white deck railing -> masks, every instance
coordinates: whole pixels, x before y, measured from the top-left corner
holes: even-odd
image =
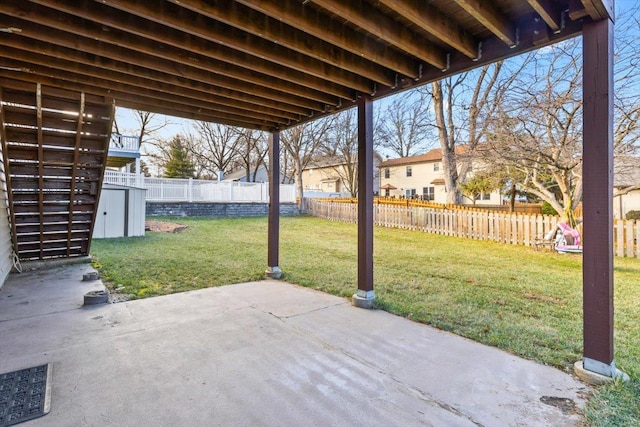
[[[104,182],[106,183],[147,189],[146,196],[146,201],[219,202],[258,202],[267,203],[269,199],[269,188],[268,183],[221,182],[205,180],[187,179],[153,178],[138,174],[118,172],[106,170]],[[280,188],[280,203],[292,203],[296,201],[295,186],[282,184]]]
[[[138,153],[139,151],[139,143],[140,139],[136,136],[127,136],[113,133],[111,136],[109,147],[110,150]]]

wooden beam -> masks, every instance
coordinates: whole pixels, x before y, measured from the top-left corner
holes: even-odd
[[[365,2],[360,2],[337,0],[313,0],[313,3],[372,34],[372,36],[380,38],[415,57],[430,64],[440,70],[447,69],[446,53],[438,47],[419,37],[404,26],[400,26],[396,21],[379,10]]]
[[[0,69],[0,83],[5,79],[36,83],[40,82],[49,86],[71,90],[75,89],[94,94],[107,96],[111,95],[118,100],[118,105],[124,106],[137,105],[137,109],[196,120],[215,121],[240,127],[268,129],[278,126],[277,124],[263,121],[253,118],[248,120],[239,116],[222,112],[206,110],[188,105],[177,103],[171,100],[167,101],[163,93],[157,94],[158,98],[142,96],[131,87],[132,92],[111,90],[89,84],[65,80],[61,78],[25,73],[18,73]]]
[[[589,15],[593,20],[608,19],[614,20],[614,0],[581,0],[582,3]]]
[[[61,60],[54,56],[39,55],[30,57],[29,53],[11,48],[5,47],[3,51],[5,58],[0,60],[0,64],[7,68],[24,69],[32,73],[47,76],[64,75],[65,80],[91,84],[95,86],[103,86],[107,89],[131,93],[161,99],[209,110],[216,110],[230,112],[243,116],[278,121],[278,117],[284,123],[290,120],[296,120],[302,115],[309,115],[311,110],[301,109],[296,113],[288,112],[262,105],[242,101],[217,95],[216,88],[201,84],[196,85],[198,90],[194,90],[193,83],[181,78],[175,77],[166,82],[145,77],[143,73],[138,73],[144,77],[139,77],[135,73],[136,67],[130,66],[126,68],[132,68],[129,73],[116,72],[97,67]]]
[[[87,60],[80,52],[70,51],[64,52],[64,48],[37,42],[29,43],[28,40],[18,39],[19,43],[5,43],[5,58],[1,63],[8,68],[22,69],[26,72],[30,72],[38,65],[62,69],[68,66],[68,71],[86,75],[89,83],[94,85],[102,79],[102,87],[116,89],[120,85],[131,85],[136,93],[136,88],[147,89],[164,93],[164,98],[172,100],[183,97],[190,98],[189,104],[206,108],[214,108],[210,103],[256,112],[275,115],[294,119],[301,115],[305,116],[310,114],[312,110],[305,108],[278,102],[268,98],[250,96],[224,88],[199,82],[188,80],[183,77],[171,76],[147,69],[102,58],[91,58]],[[169,99],[166,95],[172,95]]]
[[[613,89],[614,28],[611,20],[606,20],[585,24],[583,32],[583,100],[583,170],[590,172],[583,174],[584,249],[583,258],[583,300],[584,368],[608,376],[615,375],[613,334],[614,328],[613,310],[613,210],[612,206],[613,186]]]
[[[302,107],[313,110],[325,110],[325,105],[295,94],[288,93],[239,81],[222,75],[214,75],[209,72],[199,69],[172,62],[172,61],[140,52],[100,42],[83,37],[73,35],[48,27],[40,26],[34,23],[16,19],[6,18],[11,24],[22,29],[19,34],[6,34],[7,45],[14,39],[26,37],[38,41],[42,41],[82,53],[96,59],[100,57],[114,60],[124,64],[129,64],[163,73],[169,76],[179,75],[185,78],[243,93]],[[0,41],[0,45],[5,43],[5,36]]]
[[[210,43],[205,40],[147,20],[141,20],[118,10],[98,4],[91,8],[78,9],[76,0],[34,0],[34,2],[56,11],[48,12],[45,7],[38,11],[37,23],[60,29],[77,35],[86,36],[96,40],[155,55],[163,59],[168,57],[177,62],[250,83],[300,95],[327,104],[337,104],[336,96],[343,99],[355,99],[354,91],[344,86],[269,62],[259,61],[254,57],[234,51],[224,45]],[[155,41],[164,45],[160,48],[148,42]],[[19,0],[7,0],[21,5],[25,4]],[[278,75],[281,79],[272,79],[274,75]],[[20,16],[25,17],[25,11]],[[0,10],[5,9],[3,5]]]
[[[536,43],[535,27],[531,23],[525,22],[519,33],[519,45],[512,48],[496,37],[485,39],[482,47],[483,55],[475,62],[458,52],[451,55],[449,70],[445,73],[433,68],[427,68],[420,79],[401,79],[397,89],[381,88],[376,94],[374,99],[378,99],[413,88],[419,87],[431,82],[441,79],[445,76],[472,70],[477,67],[488,64],[533,50],[539,47]],[[556,43],[580,35],[582,32],[583,22],[568,20],[565,24],[564,30],[557,34],[550,33],[547,44]],[[339,108],[327,110],[331,113],[356,106],[356,102],[345,102]],[[301,119],[297,124],[315,120],[316,116]]]
[[[357,296],[372,303],[374,296],[373,251],[373,180],[374,176],[373,157],[373,100],[368,97],[362,97],[357,101],[358,111],[358,240],[358,287]]]
[[[269,204],[268,227],[268,254],[266,276],[275,279],[280,279],[282,274],[279,265],[279,228],[280,206],[280,142],[279,144],[280,136],[279,131],[274,131],[270,133],[269,142],[269,149],[268,153],[269,159]]]
[[[569,0],[568,7],[568,15],[571,20],[576,21],[584,18],[589,16],[589,14],[580,0]]]
[[[232,99],[227,101],[210,93],[201,92],[186,88],[176,87],[150,79],[126,75],[122,73],[109,72],[93,67],[71,63],[52,57],[33,56],[30,60],[24,58],[24,54],[8,47],[4,52],[6,56],[0,63],[5,66],[18,69],[22,68],[33,74],[44,76],[61,76],[66,81],[100,87],[112,93],[121,92],[127,97],[136,96],[155,98],[159,101],[167,101],[167,95],[171,95],[170,102],[196,108],[200,110],[222,111],[240,116],[249,117],[280,123],[286,123],[300,118],[300,114],[284,112],[263,107],[259,105],[239,102]],[[103,73],[110,78],[102,78]],[[20,58],[17,61],[11,58]],[[201,99],[206,97],[211,99]]]
[[[385,68],[373,62],[344,50],[339,49],[322,39],[288,26],[278,19],[273,19],[268,16],[240,4],[234,0],[219,0],[212,4],[196,0],[168,0],[173,3],[197,13],[254,35],[261,38],[342,69],[364,77],[382,85],[395,86],[395,76]]]
[[[555,2],[548,0],[526,0],[529,4],[549,27],[555,34],[560,31],[562,27],[562,21],[561,12],[558,8]]]
[[[374,89],[373,84],[367,79],[350,72],[328,64],[311,57],[273,43],[259,37],[253,36],[215,21],[204,16],[165,2],[152,1],[140,2],[133,0],[105,0],[103,3],[140,17],[186,32],[213,42],[223,44],[234,49],[274,63],[342,85],[363,93],[372,93]]]
[[[491,1],[475,0],[453,0],[475,19],[479,22],[506,44],[510,47],[515,47],[518,43],[517,29],[498,8]]]
[[[322,39],[345,50],[410,78],[416,78],[420,75],[419,64],[414,59],[396,50],[385,45],[381,45],[371,38],[362,33],[358,32],[313,8],[307,7],[298,0],[238,0],[238,2],[273,18],[280,20],[288,25],[306,33]]]
[[[85,99],[94,98],[106,99],[111,92],[104,89],[48,77],[37,76],[32,74],[18,74],[7,71],[0,71],[0,87],[10,88],[14,90],[27,91],[35,87],[36,83],[41,82],[47,85],[47,93],[60,97],[67,97],[72,89],[79,89],[85,91]],[[127,108],[136,109],[189,119],[215,122],[217,119],[221,123],[233,126],[246,127],[265,130],[271,129],[273,127],[263,125],[257,126],[250,126],[245,123],[209,116],[207,110],[196,108],[186,111],[177,110],[174,104],[169,104],[161,99],[147,98],[135,93],[124,93],[114,92],[125,99],[118,102],[119,106]],[[186,110],[189,106],[180,106]],[[126,99],[128,95],[131,99]]]
[[[478,47],[478,42],[460,26],[438,10],[421,0],[379,0],[382,4],[397,12],[402,16],[422,29],[472,59],[476,58],[479,54]]]

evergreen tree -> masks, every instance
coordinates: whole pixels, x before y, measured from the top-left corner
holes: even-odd
[[[168,178],[192,178],[194,174],[195,168],[193,163],[190,159],[186,146],[179,135],[175,135],[169,143],[169,152],[168,159],[164,166],[165,171],[164,175]]]

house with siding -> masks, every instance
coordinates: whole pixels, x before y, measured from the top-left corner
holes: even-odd
[[[339,194],[345,197],[350,197],[353,187],[357,190],[357,176],[355,172],[357,169],[357,162],[350,167],[344,160],[332,158],[326,158],[311,163],[303,170],[302,175],[303,188],[306,193],[314,195],[318,197],[324,196],[329,197],[333,195]],[[374,157],[374,177],[373,188],[374,194],[378,194],[379,190],[380,182],[378,174],[379,166],[383,158],[375,152]],[[354,174],[350,180],[350,174]]]
[[[0,170],[0,286],[1,288],[12,267],[12,254],[11,249],[12,247],[10,231],[10,227],[8,219],[8,210],[7,195],[5,183],[5,174]],[[0,165],[2,164],[2,160],[0,158]]]
[[[437,148],[420,155],[386,160],[379,165],[380,173],[380,195],[388,197],[411,198],[417,198],[438,203],[446,203],[447,195],[443,171],[441,148]],[[475,202],[476,205],[494,205],[502,203],[502,197],[499,189],[490,193],[478,195]],[[470,174],[482,167],[477,161],[472,161]],[[463,204],[473,204],[473,201],[464,196]],[[455,152],[460,153],[464,152],[464,147],[457,147]]]
[[[616,158],[614,170],[614,188],[613,207],[614,217],[624,219],[629,211],[636,210],[640,210],[640,159],[633,156],[623,158]]]

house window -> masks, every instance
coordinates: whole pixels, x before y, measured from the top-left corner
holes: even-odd
[[[435,187],[423,187],[423,200],[432,201],[435,199]]]
[[[385,168],[384,173],[384,178],[388,179],[389,177],[390,179],[390,170],[389,168]]]
[[[433,171],[439,171],[440,169],[440,164],[438,163],[434,163],[433,166]]]
[[[389,197],[390,195],[390,188],[389,190],[388,188],[384,190],[384,195],[385,197]]]
[[[411,166],[407,166],[406,169],[406,177],[411,177],[412,175],[412,168]]]
[[[416,194],[416,189],[406,189],[405,192],[406,198],[414,198],[414,197]]]
[[[479,193],[475,195],[475,200],[490,200],[491,198],[491,194],[489,193]]]

